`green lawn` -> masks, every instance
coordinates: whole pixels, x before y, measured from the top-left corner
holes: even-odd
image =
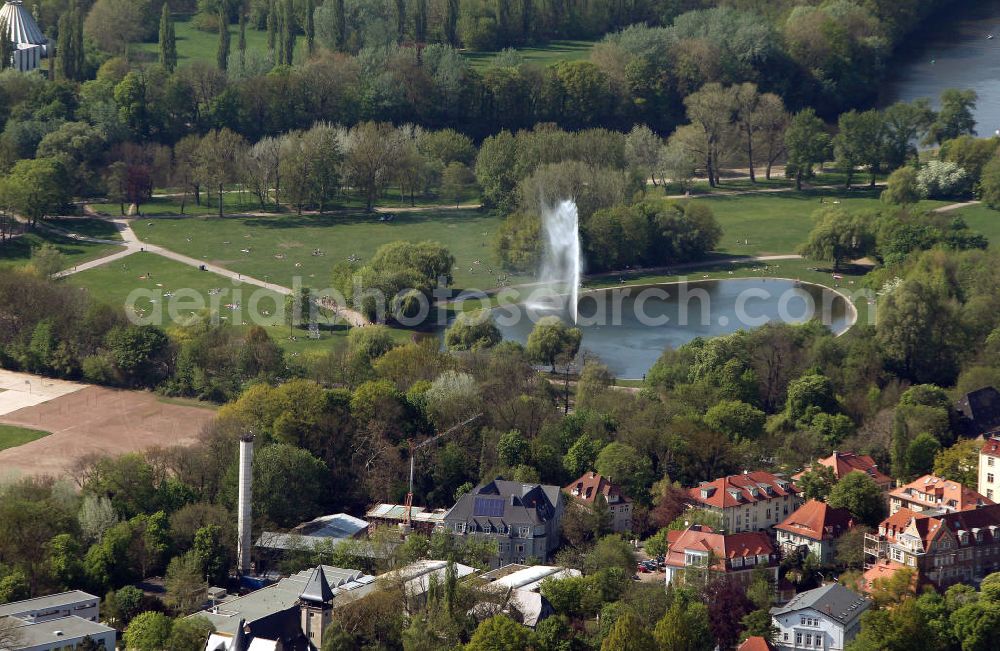
[[[500,217],[476,211],[450,210],[395,214],[392,221],[380,221],[379,216],[360,213],[319,216],[282,215],[270,217],[165,217],[136,219],[132,227],[142,240],[249,275],[290,287],[295,276],[301,277],[303,284],[316,288],[329,287],[331,267],[353,255],[363,261],[371,257],[380,245],[397,240],[416,241],[435,240],[446,246],[457,259],[453,273],[455,286],[489,288],[495,285],[498,268],[493,259],[492,238],[501,221]],[[514,282],[524,282],[527,277],[518,277]]]
[[[47,223],[71,233],[93,238],[117,241],[121,241],[122,237],[115,224],[107,220],[91,218],[53,218],[46,220]]]
[[[181,323],[196,313],[195,306],[178,305],[172,316],[169,307],[172,298],[178,300],[178,289],[193,289],[204,301],[206,307],[217,310],[223,322],[233,324],[242,329],[255,324],[264,326],[275,341],[294,356],[302,353],[327,350],[345,345],[348,328],[343,324],[322,326],[319,340],[310,339],[306,329],[296,327],[291,329],[275,315],[275,304],[284,305],[284,297],[269,290],[231,280],[148,252],[134,254],[116,262],[69,276],[64,282],[86,289],[96,300],[133,312],[126,304],[134,305],[136,314],[154,319],[154,323],[167,327]],[[252,300],[257,300],[259,319],[251,319]],[[135,290],[147,290],[132,302],[127,298]],[[402,341],[411,335],[400,330],[398,336]],[[209,290],[224,290],[224,293],[209,294]]]
[[[991,247],[1000,247],[1000,211],[994,210],[983,204],[979,204],[955,210],[944,214],[956,217],[960,217],[965,220],[970,229],[980,232],[989,239]]]
[[[723,230],[723,237],[716,251],[733,255],[765,255],[794,253],[807,238],[813,224],[811,217],[816,210],[826,206],[835,205],[854,210],[879,207],[878,191],[863,189],[850,190],[823,188],[811,190],[728,196],[718,195],[696,199],[705,202],[712,210]],[[949,204],[948,201],[921,201],[917,209],[926,210]]]
[[[174,18],[178,57],[178,64],[182,65],[198,60],[215,63],[219,39],[218,33],[208,32],[196,29],[191,21],[192,16],[177,14]],[[248,26],[246,31],[247,51],[267,52],[267,32],[263,30],[259,31]],[[158,57],[159,47],[157,42],[134,44],[134,51],[144,54],[147,59],[154,60]],[[238,50],[239,30],[238,25],[230,25],[229,30],[231,35],[230,48],[230,61],[239,56]],[[305,38],[300,35],[296,42],[294,62],[298,63],[305,56],[306,48]]]
[[[542,46],[535,47],[517,48],[517,52],[521,55],[525,63],[544,66],[563,61],[572,61],[588,59],[595,42],[583,40],[554,40]],[[481,69],[489,67],[498,53],[487,51],[464,51],[464,55],[472,64],[474,68]]]
[[[9,425],[0,424],[0,450],[17,447],[38,439],[48,436],[50,432],[41,431]]]
[[[65,268],[69,268],[94,259],[107,255],[116,251],[120,247],[110,244],[100,244],[85,242],[62,236],[46,231],[40,230],[35,232],[31,232],[7,241],[0,243],[0,269],[22,266],[30,262],[32,249],[47,243],[54,245],[65,257]]]

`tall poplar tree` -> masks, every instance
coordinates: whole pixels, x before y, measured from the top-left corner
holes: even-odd
[[[273,53],[276,47],[277,25],[277,19],[278,19],[274,0],[269,0],[267,19],[267,41],[269,50]]]
[[[328,0],[334,2],[336,39],[335,46],[337,51],[346,51],[346,20],[344,0]]]
[[[406,5],[405,0],[395,0],[396,12],[396,21],[397,43],[402,43],[405,34],[406,18]]]
[[[315,29],[314,20],[315,4],[314,0],[307,0],[305,10],[306,10],[305,23],[305,33],[307,41],[307,50],[309,55],[312,56],[315,51]]]
[[[56,60],[55,62],[57,77],[61,79],[70,80],[75,79],[74,66],[75,68],[76,57],[73,51],[72,24],[72,15],[68,12],[64,12],[60,17],[58,21],[58,36],[56,48]]]
[[[423,43],[426,41],[427,29],[427,22],[428,18],[427,13],[428,9],[427,4],[427,0],[416,0],[416,9],[414,19],[414,36],[417,43]]]
[[[444,24],[444,30],[446,39],[451,46],[458,47],[457,29],[457,25],[459,14],[459,0],[446,0],[446,12]]]
[[[292,66],[293,62],[296,35],[296,22],[294,13],[293,0],[285,0],[284,5],[283,19],[284,27],[282,43],[284,47],[284,63]]]
[[[72,45],[74,53],[76,57],[75,70],[78,80],[84,79],[84,71],[86,66],[85,59],[85,50],[83,36],[85,12],[79,8],[78,0],[73,0],[71,7],[71,15],[73,16]]]
[[[159,31],[159,62],[168,72],[173,72],[177,64],[177,55],[175,31],[172,17],[170,13],[168,4],[164,3],[162,10]]]
[[[220,70],[226,71],[228,67],[228,62],[230,51],[230,35],[228,21],[228,17],[223,6],[220,10],[218,18],[219,20],[219,39],[217,55],[217,64]]]
[[[245,7],[241,7],[239,17],[239,33],[238,48],[240,55],[240,60],[241,68],[245,66],[246,40],[246,33],[247,17]]]
[[[0,70],[6,69],[12,66],[13,47],[13,43],[7,38],[0,38]],[[0,19],[0,34],[9,34],[9,27],[6,19]]]

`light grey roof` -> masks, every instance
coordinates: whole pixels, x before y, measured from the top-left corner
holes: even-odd
[[[24,7],[21,0],[8,0],[0,10],[0,20],[6,20],[10,36],[10,40],[17,45],[46,45],[47,40],[28,9]]]
[[[292,531],[303,536],[337,538],[345,538],[352,537],[362,532],[368,527],[369,523],[364,520],[345,513],[339,513],[318,517],[313,520],[297,525]]]
[[[296,606],[314,570],[310,568],[263,588],[220,604],[217,608],[198,612],[194,616],[203,616],[214,624],[218,632],[232,635],[237,629],[242,619],[248,624]],[[334,606],[342,595],[353,596],[372,590],[376,578],[360,571],[323,565],[322,569],[326,580],[334,596]]]
[[[868,599],[858,594],[838,583],[832,583],[815,589],[799,593],[783,606],[772,608],[770,612],[774,616],[810,608],[828,616],[846,626],[852,622],[870,607],[871,603]]]
[[[113,629],[104,625],[73,615],[65,617],[34,623],[26,623],[16,628],[19,635],[19,647],[29,647],[52,643],[56,641],[64,641],[67,645],[72,642],[77,641],[88,635],[93,637],[115,631]]]
[[[316,567],[307,582],[305,587],[300,595],[300,599],[314,603],[325,604],[333,600],[333,594],[323,572],[322,567]]]
[[[0,605],[0,617],[63,607],[77,604],[88,601],[99,602],[99,597],[79,590],[65,592],[58,593]]]

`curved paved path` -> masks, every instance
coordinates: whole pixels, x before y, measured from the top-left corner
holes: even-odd
[[[265,281],[190,257],[156,245],[146,243],[139,239],[132,228],[129,220],[125,218],[113,218],[108,220],[116,225],[122,237],[122,242],[78,236],[76,239],[87,241],[118,244],[124,247],[122,251],[97,259],[57,273],[53,277],[62,278],[115,261],[139,252],[150,252],[186,265],[198,268],[227,278],[261,287],[283,295],[290,295],[293,291],[288,287]],[[371,323],[360,313],[342,306],[336,312],[353,326],[363,326]]]

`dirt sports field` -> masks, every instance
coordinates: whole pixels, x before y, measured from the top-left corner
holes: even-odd
[[[45,475],[60,476],[70,471],[77,460],[86,455],[96,453],[117,454],[158,446],[165,447],[192,443],[215,412],[209,409],[163,403],[153,393],[115,390],[95,386],[59,381],[0,370],[0,423],[47,431],[50,435],[20,446],[0,451],[0,479],[25,475]]]

